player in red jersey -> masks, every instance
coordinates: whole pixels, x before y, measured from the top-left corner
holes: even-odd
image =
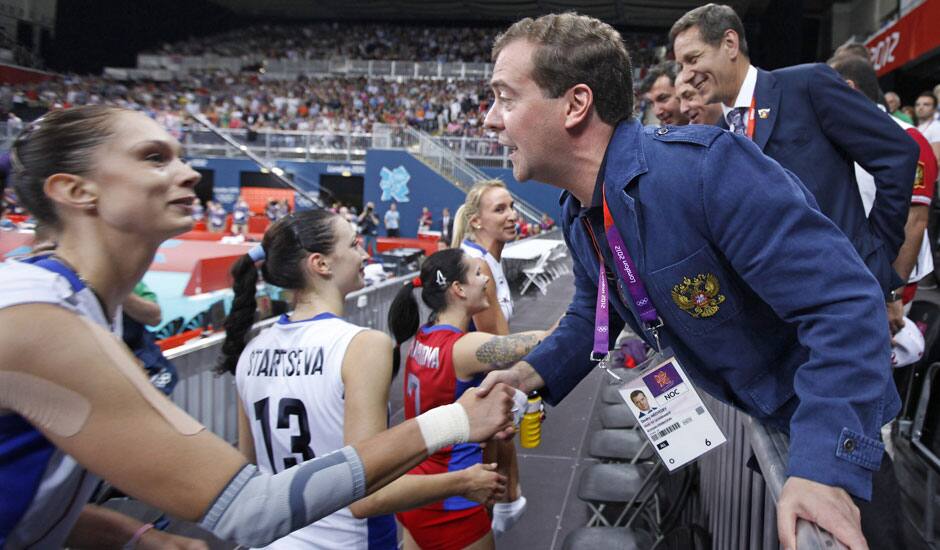
[[[457,248],[438,251],[424,262],[420,276],[405,286],[396,297],[389,311],[389,326],[397,342],[394,358],[397,367],[400,344],[414,336],[414,341],[407,357],[405,371],[405,417],[410,418],[436,407],[452,403],[469,388],[478,385],[485,373],[496,368],[507,367],[524,357],[546,335],[542,330],[502,336],[481,332],[467,332],[472,316],[490,307],[485,291],[490,280],[482,271],[482,260],[472,258]],[[483,506],[459,497],[452,497],[411,511],[397,514],[405,529],[405,549],[439,550],[474,549],[490,549],[494,547],[490,519]],[[440,450],[413,469],[410,474],[431,474],[460,470],[481,462],[483,452],[478,444],[460,444]],[[433,311],[428,322],[419,328],[419,309],[413,291],[420,287],[422,300]]]

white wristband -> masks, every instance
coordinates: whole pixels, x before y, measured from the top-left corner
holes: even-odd
[[[444,447],[455,444],[464,443],[469,440],[470,428],[469,419],[463,406],[458,403],[454,403],[432,409],[416,417],[420,429],[426,445],[429,456]]]

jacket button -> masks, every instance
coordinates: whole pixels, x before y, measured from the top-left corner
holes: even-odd
[[[856,443],[853,438],[848,438],[843,441],[842,447],[844,451],[848,453],[852,453],[856,447]]]
[[[666,135],[668,133],[669,129],[665,127],[661,127],[656,130],[656,134],[660,136]]]

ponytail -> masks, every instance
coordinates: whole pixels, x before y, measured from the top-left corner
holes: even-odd
[[[234,263],[230,272],[233,279],[234,298],[231,309],[224,323],[226,334],[216,372],[235,374],[239,356],[247,346],[247,337],[255,320],[257,283],[259,279],[259,270],[256,264],[261,261],[260,273],[265,281],[279,288],[296,291],[304,289],[306,281],[302,264],[311,253],[331,254],[334,248],[336,215],[326,210],[319,209],[294,213],[272,224],[265,233],[262,243],[253,248]]]
[[[230,272],[234,281],[233,285],[234,297],[230,311],[224,322],[226,335],[222,348],[222,354],[215,371],[219,374],[229,373],[234,375],[239,357],[247,345],[247,337],[254,322],[257,306],[256,297],[258,277],[258,271],[255,265],[255,261],[246,253],[238,259],[233,265]]]
[[[402,344],[417,333],[420,323],[420,314],[419,305],[414,295],[414,290],[420,287],[422,300],[432,311],[430,322],[434,322],[440,312],[447,308],[447,291],[454,282],[467,283],[468,266],[463,261],[464,252],[460,247],[439,250],[426,259],[422,265],[420,276],[407,283],[397,293],[389,309],[388,324],[396,343],[393,359],[393,378],[400,368],[400,349]]]
[[[388,317],[388,325],[395,341],[392,366],[392,379],[396,376],[400,368],[401,358],[401,345],[416,334],[420,323],[419,305],[414,295],[415,284],[411,280],[401,288],[396,295],[390,307]]]
[[[466,237],[469,224],[469,209],[465,203],[458,208],[455,214],[454,224],[452,233],[452,241],[449,245],[453,248],[459,248]]]

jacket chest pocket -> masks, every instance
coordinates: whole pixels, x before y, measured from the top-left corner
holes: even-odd
[[[725,322],[734,318],[740,313],[742,297],[737,284],[706,245],[684,259],[664,268],[651,272],[649,278],[655,293],[654,299],[660,314],[665,323],[692,335],[706,334]]]

